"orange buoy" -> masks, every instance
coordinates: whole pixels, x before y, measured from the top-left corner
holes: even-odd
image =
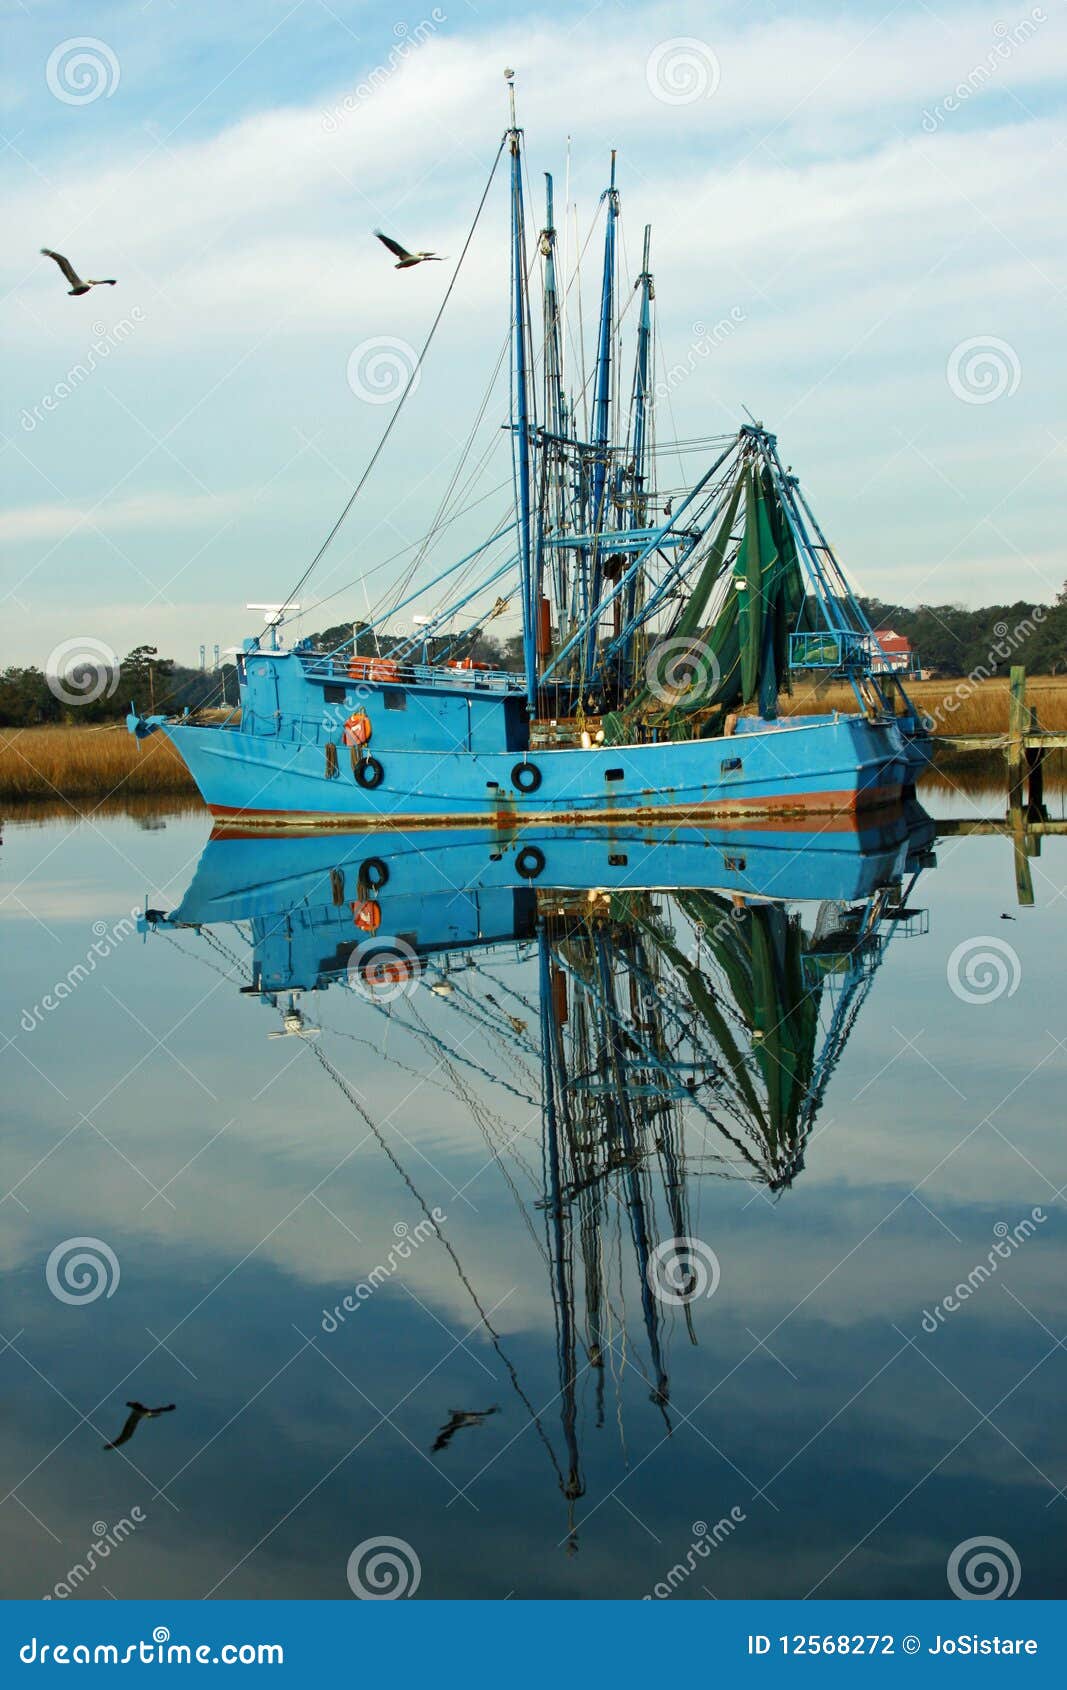
[[[380,906],[375,900],[364,900],[360,902],[353,902],[351,906],[354,924],[357,929],[367,932],[374,932],[378,930],[381,924],[381,911]]]
[[[356,711],[345,722],[343,732],[343,739],[346,746],[362,746],[368,743],[371,737],[372,729],[370,718],[364,711]]]

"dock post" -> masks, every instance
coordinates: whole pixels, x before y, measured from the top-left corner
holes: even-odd
[[[1008,766],[1008,797],[1010,810],[1022,807],[1027,768],[1024,744],[1024,737],[1030,728],[1030,713],[1025,701],[1026,670],[1024,665],[1013,665],[1010,670],[1009,687],[1009,715],[1007,752]]]

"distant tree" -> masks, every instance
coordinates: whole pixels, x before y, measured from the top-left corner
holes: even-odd
[[[172,674],[175,668],[174,659],[159,659],[158,648],[152,645],[143,644],[134,648],[123,660],[120,671],[120,678],[126,689],[124,694],[121,686],[118,694],[129,699],[148,690],[150,709],[155,710],[157,684]]]

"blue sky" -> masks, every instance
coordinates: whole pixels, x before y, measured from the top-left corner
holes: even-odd
[[[467,0],[385,7],[318,0],[92,6],[0,0],[8,52],[0,81],[8,237],[3,254],[5,392],[0,493],[0,588],[5,598],[3,661],[43,661],[59,642],[85,634],[122,649],[144,638],[188,662],[201,642],[231,645],[258,624],[245,602],[282,598],[333,523],[390,413],[348,381],[352,352],[381,336],[420,345],[451,270],[442,264],[398,276],[370,232],[379,223],[407,242],[457,256],[506,119],[502,68],[516,66],[532,184],[550,167],[562,188],[568,134],[577,228],[588,231],[612,146],[618,146],[627,264],[636,273],[642,225],[651,219],[663,375],[676,370],[659,435],[725,432],[751,411],[776,430],[860,588],[907,602],[1050,599],[1062,584],[1064,317],[1062,200],[1066,39],[1063,8],[974,4],[480,5]],[[494,192],[425,374],[368,489],[314,585],[335,596],[307,626],[361,614],[398,575],[445,496],[507,329],[502,194]],[[433,549],[426,575],[501,514],[507,459],[495,452],[471,496],[488,496]],[[47,244],[120,285],[73,300],[40,248]],[[498,443],[503,394],[496,385],[476,448]]]

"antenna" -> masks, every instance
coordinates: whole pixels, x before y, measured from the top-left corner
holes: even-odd
[[[516,110],[514,80],[515,71],[509,67],[504,70],[504,76],[508,87],[510,112],[510,127],[513,132],[516,128]]]

